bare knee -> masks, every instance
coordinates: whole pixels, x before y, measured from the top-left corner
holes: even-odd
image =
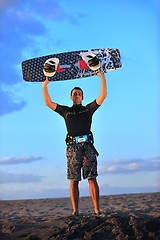
[[[79,181],[70,180],[70,188],[78,188],[79,182]]]
[[[97,183],[97,182],[96,178],[91,178],[93,179],[88,179],[89,184],[92,185],[96,185]]]

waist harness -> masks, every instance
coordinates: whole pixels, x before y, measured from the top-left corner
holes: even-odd
[[[95,148],[93,144],[94,144],[94,140],[92,132],[86,135],[75,136],[71,136],[68,134],[67,133],[66,140],[65,139],[67,146],[78,144],[82,144],[86,143],[90,145],[95,152],[95,153],[98,157],[99,154]]]

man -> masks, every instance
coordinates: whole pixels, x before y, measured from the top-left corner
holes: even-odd
[[[67,147],[66,151],[68,172],[67,176],[70,181],[70,195],[73,211],[73,215],[78,215],[79,191],[79,182],[81,179],[81,168],[83,172],[83,179],[87,178],[89,183],[91,195],[95,213],[97,216],[100,212],[99,201],[99,187],[96,179],[97,175],[97,158],[98,154],[93,144],[93,136],[90,129],[91,129],[92,117],[93,114],[103,102],[107,95],[107,88],[105,75],[98,70],[98,75],[101,79],[100,94],[96,99],[96,100],[86,106],[82,106],[83,92],[81,88],[77,87],[72,89],[70,98],[73,103],[73,107],[62,106],[52,101],[49,95],[47,86],[49,83],[48,76],[42,84],[43,95],[44,99],[46,105],[53,110],[61,115],[65,120],[67,131],[67,135],[66,139]]]

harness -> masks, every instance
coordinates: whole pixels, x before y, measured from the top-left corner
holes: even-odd
[[[65,140],[67,145],[68,146],[73,145],[80,144],[84,145],[86,143],[90,145],[95,152],[95,153],[98,157],[99,154],[95,148],[93,144],[94,144],[94,140],[92,132],[86,135],[74,136],[70,136],[68,133]]]

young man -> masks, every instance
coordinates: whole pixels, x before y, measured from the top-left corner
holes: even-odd
[[[107,88],[105,75],[100,72],[100,69],[97,75],[101,78],[100,94],[95,100],[86,106],[82,106],[83,92],[81,88],[77,87],[72,89],[70,98],[73,103],[73,107],[63,106],[58,104],[52,101],[49,95],[47,86],[49,83],[48,76],[42,84],[43,95],[45,104],[50,108],[61,115],[65,120],[67,131],[66,143],[67,143],[66,155],[67,157],[67,167],[68,169],[67,178],[70,179],[70,195],[73,211],[73,215],[78,215],[79,191],[79,182],[81,179],[81,168],[83,173],[83,178],[88,180],[90,188],[90,192],[92,199],[95,213],[98,215],[100,213],[99,200],[99,187],[96,179],[97,175],[97,158],[98,154],[93,144],[93,136],[90,129],[91,129],[92,117],[93,114],[103,102],[107,95]]]

